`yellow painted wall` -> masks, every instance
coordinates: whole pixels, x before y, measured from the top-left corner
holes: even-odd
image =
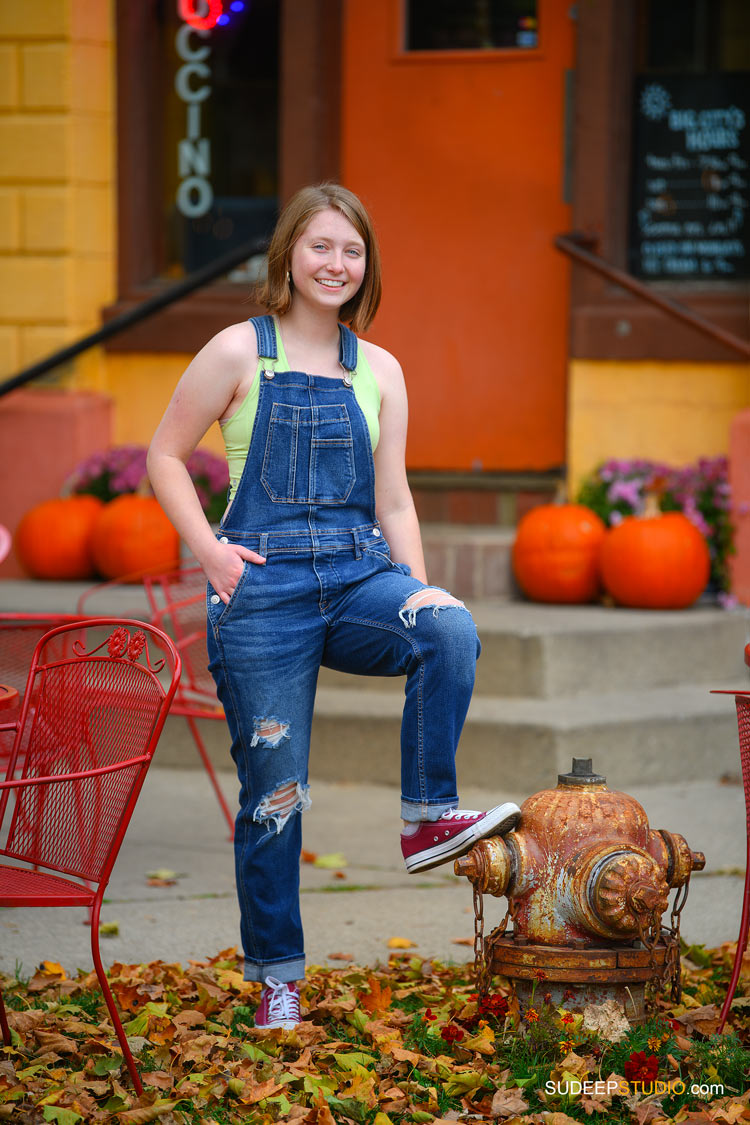
[[[144,354],[110,353],[106,358],[107,389],[116,401],[113,443],[133,443],[148,444],[154,432],[182,373],[193,356],[169,353],[159,354]],[[223,455],[224,447],[218,424],[213,424],[200,446]]]
[[[116,299],[116,146],[114,0],[26,0],[20,3],[0,2],[0,236],[0,378],[6,377],[96,329],[101,324],[101,309]],[[190,355],[111,354],[98,347],[83,354],[67,367],[51,374],[48,379],[63,387],[109,393],[115,400],[113,433],[101,435],[101,445],[135,442],[147,445]],[[203,445],[218,452],[224,450],[218,426],[213,426]]]
[[[0,223],[0,376],[10,375],[97,327],[102,306],[115,297],[115,139],[114,0],[26,0],[0,4]],[[89,382],[101,356],[97,352],[81,361]],[[61,381],[76,384],[78,365]]]
[[[644,361],[636,362],[572,360],[569,369],[568,438],[568,484],[572,495],[584,475],[605,459],[639,457],[680,465],[728,452],[730,422],[736,413],[750,405],[750,364],[721,364]]]

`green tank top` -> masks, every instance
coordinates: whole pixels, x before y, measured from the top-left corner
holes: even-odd
[[[257,407],[261,374],[263,363],[259,361],[254,380],[244,400],[232,416],[220,426],[224,440],[230,477],[230,500],[234,497],[242,474],[249,449]],[[380,391],[362,347],[358,345],[357,356],[357,367],[353,382],[353,388],[356,400],[364,415],[368,429],[373,453],[377,447],[379,436]],[[290,370],[285,353],[277,321],[274,317],[278,356],[278,370]]]

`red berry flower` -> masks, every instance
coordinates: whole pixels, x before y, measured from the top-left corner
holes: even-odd
[[[544,982],[547,978],[547,973],[542,968],[535,970],[534,975],[538,982]]]
[[[448,1024],[440,1032],[442,1039],[449,1044],[460,1041],[464,1036],[464,1030],[452,1024]]]
[[[539,1019],[539,1013],[533,1008],[527,1008],[525,1015],[525,1019],[527,1023],[536,1023]]]
[[[423,1014],[422,1018],[424,1022],[430,1022],[436,1020],[437,1016],[428,1008]]]
[[[561,1023],[569,1025],[575,1023],[575,1016],[569,1012],[564,1012],[561,1017]]]
[[[637,1081],[647,1083],[653,1082],[658,1075],[659,1063],[655,1055],[647,1055],[644,1050],[632,1053],[624,1065],[625,1078],[629,1081]]]

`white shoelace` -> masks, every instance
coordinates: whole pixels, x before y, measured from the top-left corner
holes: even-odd
[[[482,815],[480,812],[467,810],[459,810],[455,809],[446,811],[440,818],[442,820],[470,820]]]
[[[281,982],[274,978],[267,977],[265,983],[269,991],[268,998],[268,1016],[271,1021],[278,1019],[300,1021],[299,996],[297,992],[289,989],[286,983]]]

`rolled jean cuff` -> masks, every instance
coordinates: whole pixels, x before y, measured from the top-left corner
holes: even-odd
[[[428,821],[436,821],[446,812],[458,808],[458,795],[453,800],[425,801],[415,801],[401,797],[401,816],[403,820],[414,823]]]
[[[246,957],[244,961],[244,980],[264,983],[266,978],[270,976],[284,983],[289,983],[293,981],[305,979],[305,958],[296,956],[292,958],[274,962],[258,962],[252,961]]]

